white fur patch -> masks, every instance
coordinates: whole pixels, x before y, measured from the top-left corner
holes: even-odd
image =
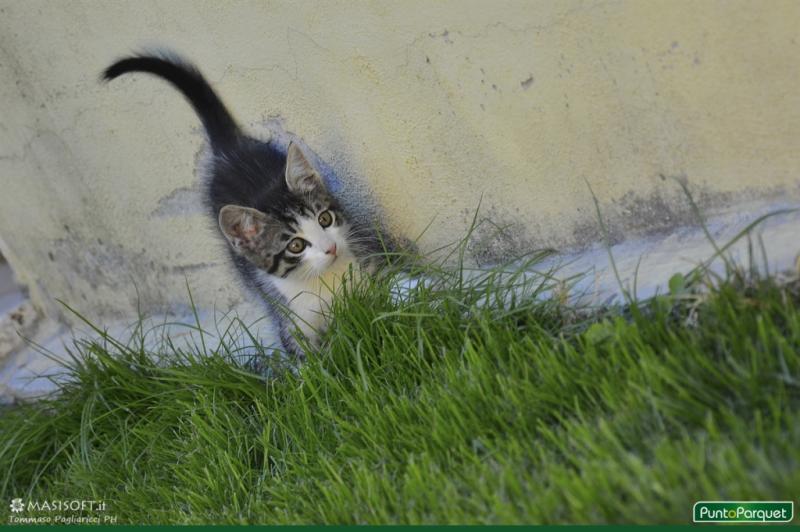
[[[344,276],[352,270],[354,276],[360,274],[357,260],[349,248],[346,239],[348,228],[347,224],[322,228],[316,218],[305,217],[298,220],[300,231],[296,234],[311,244],[302,253],[302,262],[286,279],[263,274],[287,300],[297,325],[301,332],[315,344],[318,336],[326,327],[332,299]],[[335,244],[337,249],[336,257],[325,252]]]

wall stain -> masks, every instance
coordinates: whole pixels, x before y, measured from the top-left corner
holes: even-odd
[[[603,233],[594,208],[576,215],[569,213],[566,218],[575,220],[567,231],[567,239],[552,233],[552,229],[560,220],[544,219],[527,222],[520,221],[519,215],[495,206],[482,207],[478,217],[479,223],[470,236],[468,249],[478,264],[489,264],[510,260],[535,250],[554,249],[560,252],[577,252],[585,250],[599,243],[619,244],[626,240],[671,234],[683,228],[699,228],[700,224],[688,199],[681,190],[670,189],[643,194],[632,191],[600,207],[607,234]],[[689,187],[694,202],[705,219],[726,211],[732,211],[749,202],[760,201],[784,202],[800,195],[800,191],[791,191],[781,186],[764,189],[750,188],[734,192],[721,192],[691,183]],[[469,220],[475,215],[474,211],[464,210],[464,218]]]
[[[529,75],[529,77],[524,80],[520,82],[520,86],[521,86],[523,90],[527,90],[532,86],[534,82],[534,78],[533,75]]]

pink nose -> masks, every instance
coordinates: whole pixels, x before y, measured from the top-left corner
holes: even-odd
[[[335,256],[337,251],[337,247],[335,243],[331,245],[325,253],[330,255],[334,255]]]

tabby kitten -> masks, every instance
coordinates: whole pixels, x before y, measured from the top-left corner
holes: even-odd
[[[312,347],[318,347],[319,334],[326,328],[326,319],[333,295],[345,275],[374,270],[375,265],[368,259],[369,246],[360,235],[363,230],[353,227],[327,189],[320,175],[297,144],[290,144],[286,155],[270,143],[261,141],[243,133],[222,102],[196,67],[176,55],[159,52],[121,59],[106,69],[102,76],[107,81],[129,72],[145,72],[165,79],[186,97],[200,118],[208,138],[209,150],[206,170],[205,197],[206,203],[228,245],[229,255],[245,286],[266,304],[279,326],[281,340],[287,350],[300,357],[305,356],[298,342],[298,332]]]

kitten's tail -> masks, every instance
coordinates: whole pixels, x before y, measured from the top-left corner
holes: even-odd
[[[208,135],[212,149],[217,151],[235,142],[240,137],[241,133],[235,121],[220,99],[197,68],[176,54],[160,51],[152,54],[127,57],[116,62],[107,68],[102,75],[102,80],[109,81],[123,74],[134,72],[146,72],[162,78],[169,82],[186,97],[200,118]]]

